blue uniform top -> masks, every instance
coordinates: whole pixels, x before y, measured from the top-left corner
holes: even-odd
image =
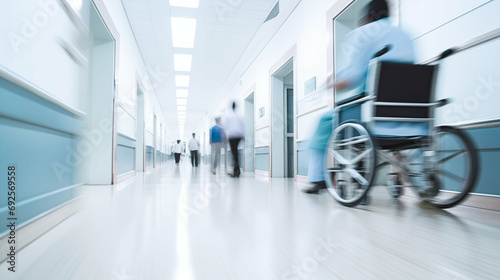
[[[365,84],[370,61],[376,53],[384,47],[390,45],[390,50],[385,54],[378,58],[381,61],[390,61],[412,63],[414,62],[414,51],[412,42],[408,35],[397,27],[391,25],[389,18],[385,18],[362,26],[349,33],[343,46],[344,54],[347,58],[347,67],[341,71],[336,76],[336,81],[346,80],[350,82],[351,89]],[[322,115],[318,126],[309,145],[309,149],[316,150],[325,150],[327,145],[328,140],[333,130],[333,126],[337,116],[332,109]]]
[[[379,58],[380,61],[389,61],[409,63],[414,63],[414,50],[412,42],[409,36],[398,27],[392,26],[389,18],[385,18],[362,26],[349,33],[343,46],[344,55],[347,57],[347,67],[341,71],[336,76],[336,80],[348,80],[351,84],[351,88],[361,86],[365,83],[369,64],[374,55],[385,46],[390,45],[390,50]]]
[[[222,128],[220,126],[216,125],[210,129],[210,143],[221,143],[223,139],[223,136],[224,132]]]

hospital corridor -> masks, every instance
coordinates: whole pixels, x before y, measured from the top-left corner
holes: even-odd
[[[30,0],[2,1],[0,5],[0,185],[0,280],[306,280],[345,279],[349,280],[396,279],[476,280],[500,279],[500,184],[497,176],[500,164],[500,53],[500,0]]]

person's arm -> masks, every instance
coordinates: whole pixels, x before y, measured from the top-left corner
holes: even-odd
[[[365,29],[356,29],[347,35],[347,37],[343,45],[342,49],[347,59],[347,66],[338,73],[333,82],[333,72],[331,75],[331,79],[329,76],[329,88],[334,87],[337,91],[341,91],[351,89],[363,83],[363,79],[366,75],[367,70],[370,58],[367,55],[367,50],[372,47],[372,39]]]

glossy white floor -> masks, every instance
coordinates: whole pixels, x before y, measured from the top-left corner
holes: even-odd
[[[307,279],[500,279],[500,213],[459,206],[448,211],[432,209],[407,196],[399,201],[390,198],[384,188],[374,188],[370,205],[353,208],[342,207],[325,194],[319,195],[305,195],[293,180],[257,178],[250,174],[244,174],[238,179],[211,174],[206,165],[194,169],[185,162],[179,168],[170,163],[150,173],[141,175],[116,186],[99,186],[85,187],[81,211],[63,222],[18,253],[18,272],[8,272],[6,263],[0,264],[0,279],[51,279],[157,280],[168,279],[182,280]]]

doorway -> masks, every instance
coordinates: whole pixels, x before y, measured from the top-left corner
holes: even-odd
[[[136,160],[135,166],[136,168],[136,172],[145,172],[145,149],[144,132],[145,128],[144,121],[144,94],[140,86],[137,85],[136,111],[137,112],[136,125],[136,150],[135,148],[136,154],[135,158]]]
[[[87,161],[87,183],[93,185],[105,185],[114,183],[116,178],[116,164],[113,159],[116,152],[116,147],[114,125],[115,102],[114,97],[115,55],[115,41],[96,8],[92,3],[90,10],[90,30],[93,35],[91,49],[89,73],[90,81],[90,89],[88,101],[88,105],[89,116],[87,120],[89,135],[93,140],[90,155]]]
[[[271,76],[272,106],[272,122],[271,139],[272,143],[271,154],[271,163],[272,177],[289,177],[294,178],[295,169],[294,166],[294,153],[295,149],[294,130],[294,99],[293,58],[288,61]]]
[[[157,115],[155,114],[154,113],[153,131],[153,168],[156,168],[157,166],[157,154],[158,148],[157,133]]]
[[[245,146],[244,163],[244,170],[247,172],[253,172],[254,170],[254,111],[254,91],[244,100],[244,107],[245,135],[244,148]]]

